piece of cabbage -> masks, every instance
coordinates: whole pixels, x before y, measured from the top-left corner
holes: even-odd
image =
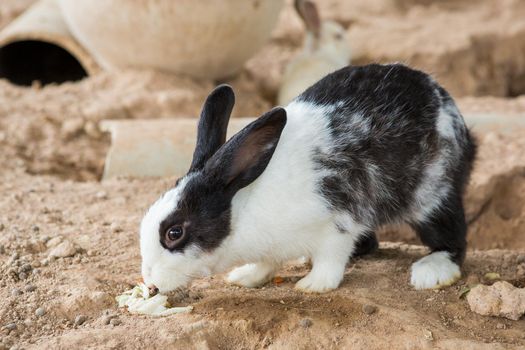
[[[141,314],[156,316],[164,316],[181,313],[187,313],[193,311],[193,306],[181,307],[169,307],[167,300],[167,296],[159,294],[150,297],[149,289],[147,287],[144,283],[140,283],[140,284],[118,296],[116,298],[119,307],[127,307],[130,313]]]

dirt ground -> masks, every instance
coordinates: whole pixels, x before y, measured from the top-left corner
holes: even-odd
[[[229,286],[219,275],[195,281],[189,289],[170,296],[174,305],[194,305],[192,314],[157,318],[131,315],[117,308],[113,298],[136,283],[141,276],[137,229],[142,215],[156,197],[174,183],[174,179],[121,179],[99,182],[109,138],[98,130],[98,122],[104,119],[179,117],[196,116],[205,97],[216,82],[200,81],[147,71],[126,71],[100,74],[77,83],[54,86],[22,88],[0,81],[0,349],[119,349],[168,348],[191,349],[325,348],[378,349],[516,349],[525,347],[525,320],[516,321],[473,314],[462,296],[465,288],[480,283],[492,284],[483,276],[489,272],[500,273],[500,279],[525,288],[525,130],[475,130],[480,143],[479,157],[465,202],[469,224],[469,249],[461,281],[453,286],[437,291],[414,291],[408,284],[410,264],[426,252],[407,228],[386,228],[380,235],[383,242],[378,253],[350,262],[341,288],[318,296],[295,291],[292,284],[308,271],[308,266],[289,265],[279,273],[285,280],[254,290]],[[514,21],[524,6],[519,0],[483,1],[376,0],[366,2],[335,0],[318,0],[323,14],[348,26],[358,64],[370,61],[404,61],[430,70],[453,92],[463,113],[492,113],[508,119],[525,118],[525,87],[524,19]],[[303,34],[302,26],[288,5],[271,41],[249,62],[239,76],[229,81],[239,94],[234,116],[255,116],[272,107],[283,68],[299,47]],[[0,27],[5,25],[33,1],[3,0],[0,5]],[[400,32],[408,38],[400,48],[397,41]],[[422,45],[435,36],[434,46]],[[453,64],[464,53],[466,58]]]

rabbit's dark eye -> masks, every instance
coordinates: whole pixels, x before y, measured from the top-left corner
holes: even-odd
[[[171,243],[178,241],[182,239],[184,235],[184,230],[182,226],[173,226],[167,230],[166,235],[167,240]]]
[[[337,34],[334,34],[334,38],[337,40],[339,40],[343,39],[343,34],[339,33],[335,33]]]

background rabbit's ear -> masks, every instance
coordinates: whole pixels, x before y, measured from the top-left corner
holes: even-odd
[[[319,37],[321,28],[321,21],[317,7],[315,3],[311,1],[305,0],[295,0],[295,6],[296,10],[303,20],[305,24],[308,31],[312,32],[315,37]]]
[[[223,84],[214,89],[207,98],[202,110],[198,126],[197,140],[192,162],[189,172],[202,169],[207,160],[225,143],[228,123],[235,101],[235,96],[232,88],[228,85]]]

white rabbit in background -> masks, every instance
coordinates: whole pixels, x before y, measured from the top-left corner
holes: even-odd
[[[312,1],[304,0],[295,0],[295,6],[297,13],[301,16],[306,27],[306,35],[302,52],[290,62],[286,68],[278,96],[278,104],[283,106],[287,104],[301,93],[307,88],[315,83],[328,74],[349,64],[351,57],[351,52],[348,37],[345,29],[339,24],[333,21],[321,21],[316,5]]]

